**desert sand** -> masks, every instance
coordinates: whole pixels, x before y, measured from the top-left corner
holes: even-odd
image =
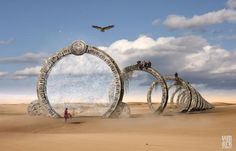
[[[148,112],[147,104],[141,103],[131,103],[132,118],[104,119],[100,117],[86,117],[74,118],[65,123],[63,119],[54,119],[46,117],[28,116],[26,112],[27,104],[16,104],[0,105],[0,151],[77,151],[95,151],[99,150],[104,151],[175,151],[202,151],[200,150],[213,151],[222,150],[221,141],[222,135],[231,135],[233,138],[233,148],[228,150],[236,150],[234,146],[236,143],[236,105],[224,103],[215,103],[215,109],[214,109],[200,113],[190,113],[186,114],[180,113],[165,113],[162,115],[154,115]]]

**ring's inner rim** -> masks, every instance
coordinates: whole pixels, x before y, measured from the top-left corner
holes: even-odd
[[[81,56],[77,56],[70,54],[70,55],[62,57],[62,58],[55,63],[53,67],[49,70],[48,75],[48,77],[46,81],[47,85],[46,83],[47,90],[46,91],[48,98],[49,103],[55,111],[55,109],[54,104],[49,100],[51,100],[50,95],[48,92],[49,92],[48,89],[49,91],[48,87],[48,83],[50,83],[50,78],[52,74],[51,74],[53,71],[61,61],[67,57],[74,56],[72,57],[76,56],[74,57],[79,57]],[[102,66],[105,66],[107,70],[108,72],[109,70],[109,74],[111,78],[110,77],[110,81],[112,81],[114,77],[112,76],[114,76],[112,72],[105,62],[99,58],[93,55],[88,54],[84,54],[83,56],[82,54],[82,57],[88,55],[86,56],[94,57],[92,58],[98,61],[104,65]],[[109,110],[109,109],[113,102],[110,102],[109,106],[107,107],[106,111],[105,111],[98,115],[101,116],[108,110]],[[109,95],[102,95],[107,97]],[[96,66],[96,63],[92,63],[93,65],[95,64]],[[102,72],[101,70],[100,75]],[[56,112],[58,113],[57,109]],[[61,110],[60,113],[62,112]],[[60,115],[62,115],[61,113]],[[115,87],[114,88],[115,90]]]

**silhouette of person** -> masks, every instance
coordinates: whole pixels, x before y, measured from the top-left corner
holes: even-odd
[[[142,66],[141,61],[140,62],[138,59],[137,64],[139,68],[140,70],[141,68],[141,64]]]
[[[177,72],[174,74],[175,78],[178,78],[178,73]]]
[[[152,62],[148,61],[148,67],[151,68],[151,63]]]
[[[67,122],[67,119],[72,117],[70,113],[68,112],[68,108],[65,108],[64,115],[65,122]]]
[[[143,61],[142,61],[139,68],[142,70],[145,66],[145,63],[147,62]]]
[[[147,70],[147,63],[144,59],[142,62],[142,68],[146,68]]]
[[[145,61],[144,67],[147,69],[148,67],[148,62]]]

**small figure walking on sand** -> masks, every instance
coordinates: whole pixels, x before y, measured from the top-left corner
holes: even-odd
[[[176,71],[174,75],[176,79],[177,77],[178,79],[178,73]]]
[[[68,112],[68,108],[65,108],[64,114],[65,122],[67,122],[67,119],[72,118],[72,115]]]

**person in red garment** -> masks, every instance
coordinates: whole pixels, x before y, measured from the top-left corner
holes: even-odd
[[[72,118],[72,115],[68,112],[68,108],[66,108],[64,112],[65,123],[66,121],[67,123],[67,119]]]

